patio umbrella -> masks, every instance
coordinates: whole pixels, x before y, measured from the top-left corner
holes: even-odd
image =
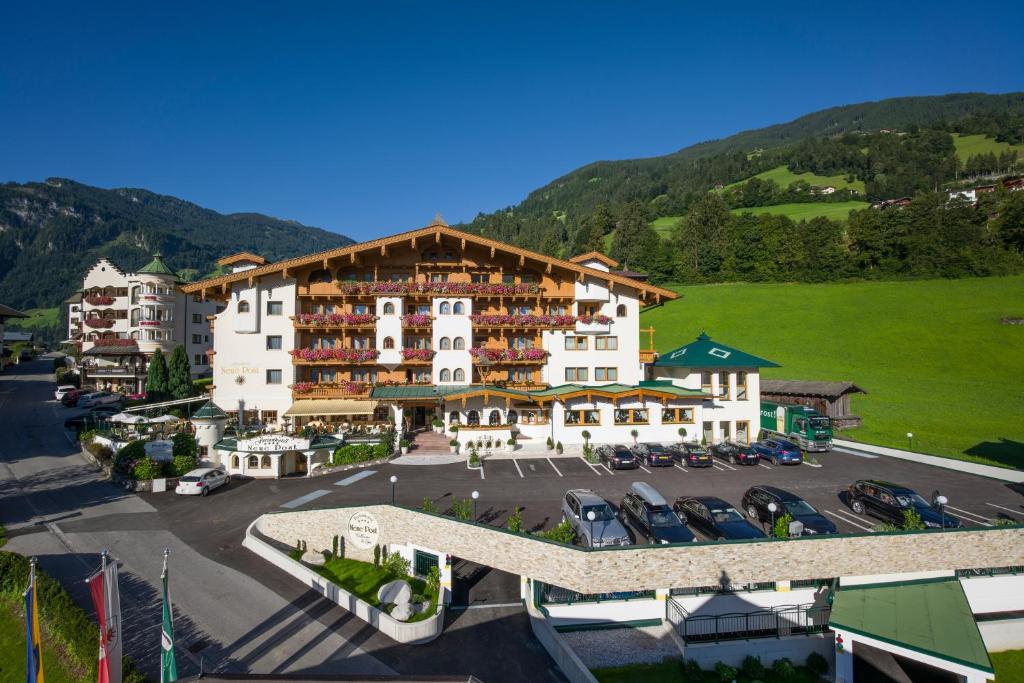
[[[149,422],[152,423],[161,424],[172,423],[180,421],[180,419],[172,415],[163,415],[158,417],[150,419]]]
[[[147,422],[146,418],[140,415],[127,413],[121,412],[123,413],[118,413],[109,418],[109,422],[131,424],[143,424]]]

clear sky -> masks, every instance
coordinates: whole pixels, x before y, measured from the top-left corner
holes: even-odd
[[[1024,89],[1023,16],[1009,4],[917,3],[771,3],[512,2],[304,3],[81,2],[7,2],[0,17],[0,181],[25,181],[60,175],[103,187],[141,187],[187,199],[222,212],[256,211],[315,225],[363,239],[425,224],[439,211],[452,223],[515,203],[533,189],[589,161],[659,155],[711,138],[787,120],[829,106],[889,97],[966,91],[1005,92]]]

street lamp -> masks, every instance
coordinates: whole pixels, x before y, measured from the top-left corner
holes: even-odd
[[[480,495],[478,491],[474,490],[471,494],[471,497],[473,501],[473,521],[476,521],[477,517],[477,501]]]
[[[773,502],[769,502],[767,508],[771,514],[771,532],[774,537],[775,531],[775,514],[778,509],[777,503]]]
[[[936,497],[935,502],[938,506],[940,510],[941,518],[941,529],[944,530],[945,528],[945,522],[944,513],[945,507],[948,502],[948,498],[944,495],[940,495]]]
[[[397,475],[392,475],[390,478],[392,498],[392,505],[396,504],[395,503],[395,490],[398,479]]]
[[[590,524],[590,543],[591,547],[594,547],[593,527],[593,523],[596,518],[596,512],[592,509],[587,512],[586,516]]]
[[[908,450],[912,450],[912,445],[913,433],[908,431],[906,435],[908,439]]]

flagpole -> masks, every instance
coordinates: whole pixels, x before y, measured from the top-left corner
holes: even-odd
[[[41,654],[41,639],[39,625],[38,602],[35,584],[37,559],[34,555],[29,560],[29,584],[24,594],[26,621],[26,683],[43,683],[44,678]]]
[[[161,666],[160,683],[172,683],[178,680],[174,652],[173,611],[169,593],[168,578],[168,568],[169,548],[165,547],[164,552],[162,573],[161,578],[163,593],[163,600],[161,638]]]

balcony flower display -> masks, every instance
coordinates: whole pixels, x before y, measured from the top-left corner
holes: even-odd
[[[434,357],[435,351],[431,349],[415,348],[402,348],[402,356],[404,360],[429,361]]]
[[[472,324],[484,326],[498,326],[519,327],[536,326],[569,327],[578,322],[589,322],[596,317],[588,316],[578,317],[570,315],[538,315],[480,314],[470,316]],[[607,322],[611,322],[611,318],[604,316],[596,316]]]
[[[419,327],[431,325],[432,318],[430,315],[422,314],[408,314],[401,317],[402,325],[406,327]]]
[[[93,341],[94,345],[98,347],[133,347],[137,346],[137,341],[133,339],[117,338],[102,338]]]
[[[577,318],[578,322],[585,324],[598,324],[603,325],[610,324],[613,320],[611,317],[603,315],[585,315]]]
[[[305,361],[330,361],[334,360],[355,363],[360,363],[375,360],[380,353],[375,349],[322,348],[311,348],[307,347],[288,351],[294,358]]]
[[[94,317],[90,318],[84,318],[83,323],[87,326],[96,329],[108,329],[114,326],[115,320],[111,319],[99,318]]]
[[[304,313],[296,316],[295,320],[299,325],[320,326],[331,326],[360,325],[371,324],[377,320],[377,316],[370,314],[357,314],[335,313],[326,314],[316,313]]]
[[[337,284],[343,295],[371,295],[432,294],[458,296],[464,295],[485,294],[508,296],[537,294],[541,291],[539,285],[534,283],[509,284],[501,283],[441,282],[402,282],[380,281],[362,281],[344,280]]]
[[[292,391],[297,394],[308,394],[317,389],[327,389],[339,393],[349,395],[358,395],[364,393],[368,385],[358,382],[322,383],[302,381],[291,385]]]
[[[470,349],[470,354],[475,361],[479,361],[485,359],[491,362],[508,361],[535,361],[544,360],[547,356],[547,352],[542,349],[496,349],[480,348],[479,347]]]
[[[115,301],[114,297],[97,294],[89,294],[84,297],[84,301],[89,304],[95,306],[107,306],[112,305]]]

